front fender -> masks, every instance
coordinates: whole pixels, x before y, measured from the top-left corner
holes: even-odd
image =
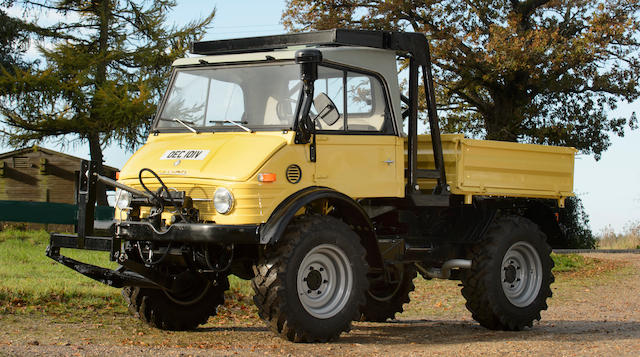
[[[260,244],[272,244],[277,242],[282,236],[286,228],[293,219],[299,210],[315,201],[322,200],[328,200],[329,204],[337,209],[331,215],[341,219],[351,226],[354,231],[361,237],[361,242],[367,251],[367,259],[370,266],[383,267],[383,261],[378,247],[376,238],[372,223],[367,214],[358,203],[349,197],[341,193],[326,187],[309,187],[293,194],[283,201],[274,211],[268,220],[260,229]]]

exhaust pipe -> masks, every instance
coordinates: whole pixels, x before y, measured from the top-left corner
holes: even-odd
[[[467,269],[471,268],[472,261],[467,259],[450,259],[452,260],[445,261],[441,268],[431,268],[427,269],[417,262],[416,265],[421,272],[430,278],[447,279],[451,278],[451,269]]]

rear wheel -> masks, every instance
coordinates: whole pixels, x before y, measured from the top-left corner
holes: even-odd
[[[555,280],[551,271],[554,265],[550,257],[551,249],[546,242],[546,237],[534,222],[522,217],[510,216],[495,221],[488,230],[483,241],[477,244],[472,251],[472,266],[463,276],[463,287],[462,292],[467,301],[466,306],[472,313],[473,318],[487,328],[497,330],[520,330],[527,326],[531,327],[534,320],[541,320],[540,312],[547,309],[546,299],[552,295],[550,284]]]
[[[123,296],[127,302],[130,313],[153,327],[165,330],[191,330],[208,321],[209,317],[216,315],[218,306],[224,304],[224,293],[229,287],[228,279],[224,277],[218,281],[217,285],[204,280],[199,284],[194,284],[190,289],[179,294],[173,294],[161,289],[154,289],[135,287],[125,287],[122,292]]]
[[[409,295],[415,288],[413,281],[417,274],[414,264],[396,264],[388,267],[389,278],[384,280],[382,276],[378,279],[371,279],[369,289],[367,293],[366,304],[361,310],[361,321],[378,322],[383,322],[389,319],[393,319],[395,314],[403,311],[403,305],[411,300]]]
[[[361,245],[359,237],[343,222],[330,216],[307,216],[290,225],[282,238],[272,247],[267,247],[264,256],[254,268],[255,278],[251,281],[255,292],[254,301],[261,317],[272,330],[288,340],[296,342],[322,342],[335,339],[343,332],[350,330],[351,322],[359,316],[360,306],[364,304],[364,294],[367,289],[365,251]]]

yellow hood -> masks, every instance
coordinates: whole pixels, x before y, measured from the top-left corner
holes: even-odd
[[[162,177],[191,178],[204,178],[233,181],[245,181],[252,177],[264,164],[267,160],[281,148],[286,145],[289,135],[280,133],[241,133],[235,132],[219,133],[202,133],[198,134],[190,133],[168,134],[164,133],[157,136],[151,136],[147,142],[125,165],[120,174],[120,180],[137,178],[139,171],[143,168],[149,168]]]

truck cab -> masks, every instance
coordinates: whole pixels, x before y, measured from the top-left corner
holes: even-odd
[[[314,98],[322,95],[335,105],[332,123],[321,116],[315,120],[315,160],[310,160],[310,143],[304,145],[296,144],[295,115],[304,100],[303,83],[300,77],[300,65],[295,62],[297,50],[285,49],[248,55],[242,54],[189,58],[176,60],[170,85],[152,127],[152,133],[145,145],[132,156],[120,173],[120,182],[135,187],[141,187],[137,177],[141,168],[150,167],[168,184],[191,197],[202,221],[224,224],[264,224],[279,204],[296,192],[311,186],[327,187],[356,199],[372,197],[404,197],[404,145],[401,110],[394,51],[359,47],[328,47],[316,49],[322,57],[314,84]],[[216,209],[214,199],[216,190],[224,190],[231,199],[230,209]],[[308,114],[315,117],[322,109],[312,105]],[[164,222],[171,223],[170,216]]]
[[[259,315],[274,332],[291,341],[329,341],[348,331],[352,320],[387,321],[403,310],[418,272],[422,277],[461,280],[468,308],[479,323],[491,329],[519,330],[532,325],[545,307],[553,277],[548,240],[560,239],[562,232],[555,218],[566,197],[572,196],[574,149],[468,139],[458,134],[440,135],[427,39],[421,34],[343,30],[195,43],[192,51],[201,56],[176,60],[166,94],[160,104],[147,141],[126,163],[117,182],[94,173],[92,162],[84,164],[80,178],[78,235],[52,234],[47,254],[53,259],[101,282],[121,289],[131,311],[154,327],[177,330],[192,329],[206,322],[223,302],[229,274],[252,280]],[[109,236],[93,235],[92,190],[97,180],[117,188],[115,220]],[[82,263],[61,255],[60,248],[104,250],[123,267],[115,271]],[[420,72],[429,134],[418,136]],[[408,64],[407,96],[401,93],[397,67],[398,56]]]

